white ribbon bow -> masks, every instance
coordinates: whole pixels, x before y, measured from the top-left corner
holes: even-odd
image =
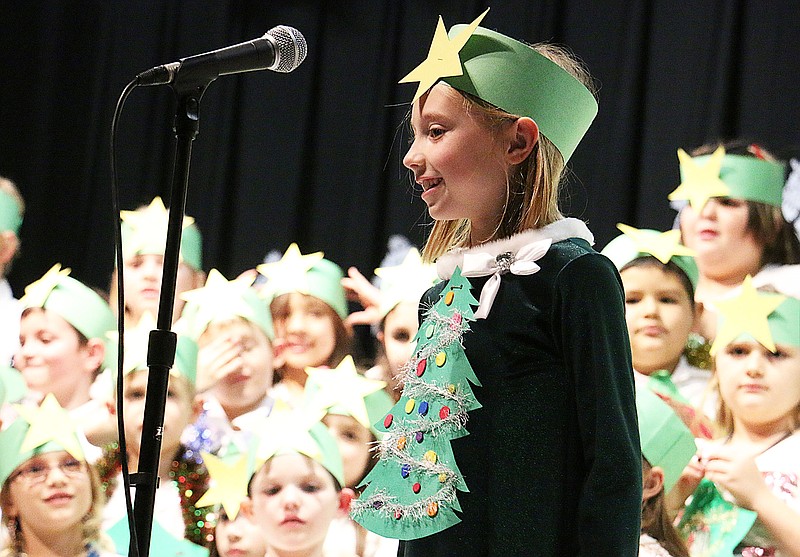
[[[490,311],[500,286],[501,276],[509,271],[516,275],[530,275],[539,271],[541,267],[534,262],[546,254],[552,243],[552,239],[548,238],[524,246],[515,253],[508,251],[495,256],[487,253],[467,253],[463,254],[462,276],[473,277],[492,275],[485,284],[480,295],[479,306],[475,313],[475,319],[485,318]]]

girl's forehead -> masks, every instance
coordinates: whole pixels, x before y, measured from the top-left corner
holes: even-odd
[[[323,466],[307,456],[293,452],[276,455],[270,458],[261,469],[258,478],[262,481],[291,480],[289,481],[317,478],[322,479],[331,476]]]

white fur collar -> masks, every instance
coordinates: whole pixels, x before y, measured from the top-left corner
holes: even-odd
[[[573,218],[565,218],[541,228],[528,230],[509,237],[489,242],[470,248],[457,248],[446,253],[437,259],[436,263],[438,276],[444,280],[450,278],[456,266],[463,267],[464,254],[482,253],[494,256],[507,252],[516,253],[522,248],[534,242],[549,239],[554,243],[571,238],[578,238],[586,240],[590,244],[594,245],[594,237],[583,221]]]

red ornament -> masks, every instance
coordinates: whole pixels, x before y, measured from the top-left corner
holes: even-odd
[[[391,414],[387,414],[385,418],[383,423],[385,428],[389,428],[392,424],[393,420],[393,415]]]
[[[421,377],[425,372],[427,364],[427,360],[423,359],[418,362],[416,369],[416,376]]]
[[[444,406],[440,409],[439,413],[439,417],[443,420],[449,417],[450,413],[450,409],[448,406]]]
[[[412,491],[416,494],[418,494],[421,490],[421,484],[417,482],[418,483],[414,483],[412,487]]]

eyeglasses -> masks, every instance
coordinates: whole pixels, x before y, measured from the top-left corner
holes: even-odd
[[[36,484],[43,483],[48,477],[53,469],[57,468],[61,473],[70,478],[79,478],[85,476],[86,470],[83,462],[73,458],[69,458],[60,461],[54,464],[49,464],[45,462],[33,462],[18,470],[10,476],[9,481],[13,481],[18,478],[22,478],[30,484]]]

